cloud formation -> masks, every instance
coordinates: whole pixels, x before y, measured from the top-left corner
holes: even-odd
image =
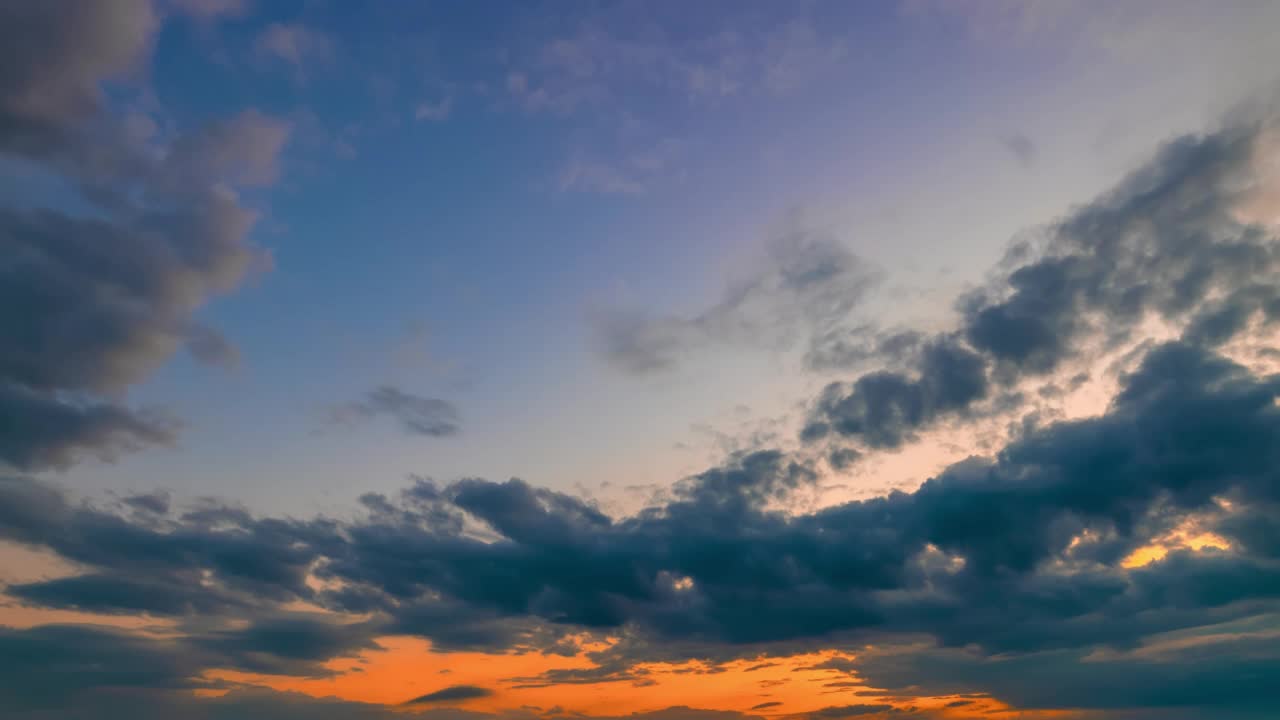
[[[482,687],[463,685],[456,685],[447,687],[421,696],[409,701],[407,705],[419,705],[452,702],[488,697],[494,693],[490,690]]]
[[[0,460],[16,469],[0,476],[0,540],[57,556],[67,574],[10,582],[5,597],[30,609],[148,620],[146,629],[70,623],[0,628],[0,704],[16,717],[348,718],[390,720],[390,708],[250,689],[216,672],[324,679],[390,634],[428,639],[433,650],[583,655],[592,664],[511,679],[522,687],[646,681],[647,664],[698,659],[712,672],[732,659],[766,669],[770,658],[816,649],[844,651],[821,668],[862,684],[865,702],[832,703],[813,718],[893,717],[900,697],[983,693],[1028,710],[1090,709],[1103,717],[1268,717],[1280,664],[1280,373],[1239,351],[1242,342],[1273,350],[1280,300],[1273,201],[1274,115],[1243,118],[1212,134],[1175,140],[1114,189],[1045,228],[1039,241],[1015,247],[987,283],[957,303],[957,327],[941,333],[873,332],[864,346],[841,332],[876,276],[836,242],[801,232],[778,240],[767,269],[730,288],[715,305],[688,316],[607,315],[600,326],[606,357],[629,373],[657,372],[710,345],[811,342],[810,361],[832,369],[892,357],[909,369],[879,368],[827,387],[812,403],[804,440],[827,444],[843,466],[866,452],[899,448],[930,428],[981,416],[1029,381],[1050,380],[1076,360],[1128,348],[1111,400],[1098,414],[1028,427],[993,454],[951,464],[915,490],[803,511],[793,501],[822,481],[826,467],[809,453],[767,449],[733,454],[632,515],[612,516],[587,499],[514,480],[418,481],[396,495],[365,493],[355,517],[272,517],[210,499],[182,506],[163,494],[134,495],[103,506],[24,472],[172,440],[173,424],[116,399],[184,345],[203,361],[228,362],[231,346],[193,316],[208,298],[234,288],[263,255],[246,241],[254,217],[235,190],[271,184],[288,126],[253,111],[168,137],[139,139],[103,101],[102,84],[126,76],[145,52],[156,24],[150,3],[121,1],[73,13],[57,2],[0,8],[0,43],[19,60],[0,65],[0,153],[52,172],[88,210],[54,202],[0,208],[0,347]],[[444,436],[458,432],[458,413],[450,403],[382,386],[336,412],[338,419],[390,417],[414,434]],[[441,718],[486,717],[448,707],[496,695],[487,685],[454,684],[404,702]],[[594,79],[600,55],[563,45],[552,58],[565,72]],[[677,707],[634,720],[750,717]],[[784,48],[778,68],[807,67],[813,56]],[[1199,546],[1177,540],[1191,532],[1214,539]]]
[[[241,203],[234,189],[270,183],[276,175],[276,158],[288,135],[288,125],[252,110],[160,141],[132,133],[127,118],[106,108],[101,85],[129,73],[147,52],[157,22],[149,2],[122,0],[85,9],[58,2],[7,5],[0,35],[8,54],[0,79],[0,152],[6,159],[35,166],[55,177],[75,202],[51,197],[34,206],[12,202],[0,206],[0,241],[6,260],[0,267],[0,343],[8,349],[0,360],[0,397],[7,420],[0,427],[0,462],[20,468],[62,467],[84,456],[112,457],[121,452],[173,440],[176,425],[155,412],[136,412],[115,400],[185,344],[200,359],[224,365],[235,357],[232,347],[215,331],[198,323],[192,315],[210,297],[233,289],[252,268],[265,266],[268,258],[246,240],[255,214]]]
[[[391,386],[380,386],[368,392],[363,399],[334,408],[331,414],[332,421],[338,423],[348,423],[355,420],[368,419],[384,416],[395,420],[406,433],[432,437],[444,437],[456,434],[460,431],[460,415],[456,407],[445,400],[412,394]]]
[[[879,273],[832,237],[796,229],[770,241],[767,266],[726,288],[719,302],[694,314],[659,316],[642,311],[613,310],[600,313],[595,319],[597,340],[604,358],[614,367],[629,374],[643,375],[672,369],[691,354],[718,346],[764,345],[768,347],[784,347],[808,338],[820,336],[841,325],[879,280]]]
[[[812,440],[831,436],[864,448],[895,448],[942,420],[981,411],[983,401],[996,398],[1026,379],[1045,379],[1070,361],[1125,346],[1149,331],[1152,323],[1179,329],[1187,340],[1216,348],[1247,332],[1269,333],[1280,318],[1280,291],[1274,281],[1280,262],[1273,226],[1256,224],[1239,212],[1276,183],[1259,158],[1274,130],[1274,120],[1265,115],[1205,136],[1181,138],[1165,145],[1151,161],[1107,193],[1043,230],[1039,241],[1015,245],[1004,260],[1002,270],[990,283],[963,297],[958,304],[960,327],[919,344],[912,372],[876,370],[850,382],[828,385],[813,409],[805,435]]]

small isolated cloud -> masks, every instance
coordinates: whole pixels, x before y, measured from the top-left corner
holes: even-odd
[[[314,60],[323,60],[332,56],[334,49],[333,41],[326,34],[298,24],[275,23],[270,25],[260,34],[255,42],[255,50],[260,56],[284,62],[292,66],[298,73],[302,72],[306,64]]]
[[[468,685],[454,685],[423,695],[407,702],[406,705],[417,705],[463,701],[493,696],[493,691],[483,687]]]
[[[388,416],[398,422],[405,431],[411,434],[433,437],[444,437],[457,434],[460,430],[460,414],[454,405],[445,400],[412,394],[391,386],[384,385],[368,392],[362,399],[333,408],[330,419],[336,423],[344,424],[359,420]]]
[[[1014,133],[1000,138],[1000,144],[1010,152],[1019,165],[1026,169],[1034,165],[1038,154],[1038,149],[1032,140],[1023,133]]]
[[[423,101],[419,103],[414,112],[414,119],[420,121],[441,121],[447,119],[452,111],[452,97],[447,96],[442,99],[435,102],[427,101]]]

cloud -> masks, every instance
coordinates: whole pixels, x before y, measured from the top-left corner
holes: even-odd
[[[744,14],[705,30],[686,24],[679,33],[670,32],[679,19],[664,21],[650,13],[640,20],[623,8],[596,12],[516,55],[504,87],[512,101],[526,112],[564,114],[585,110],[610,109],[620,87],[638,88],[670,98],[672,107],[694,103],[712,103],[729,96],[755,94],[782,98],[814,86],[834,72],[848,56],[848,39],[808,18],[786,18],[756,13]]]
[[[1,40],[15,55],[0,73],[0,154],[45,168],[87,207],[81,212],[55,207],[0,206],[0,242],[8,259],[0,274],[0,343],[11,349],[0,362],[0,397],[4,416],[17,419],[0,428],[0,462],[21,468],[60,467],[89,456],[108,459],[146,445],[172,443],[177,425],[156,413],[131,410],[110,399],[146,376],[185,343],[200,359],[227,365],[235,350],[213,330],[193,322],[192,315],[208,298],[233,289],[251,269],[266,265],[266,256],[246,241],[255,214],[239,202],[233,188],[271,183],[276,173],[276,158],[288,135],[288,125],[251,111],[178,134],[162,148],[130,131],[121,117],[107,110],[100,96],[99,83],[126,74],[143,61],[156,25],[150,3],[122,1],[72,11],[58,2],[6,7]]]
[[[414,119],[420,121],[441,121],[447,119],[450,115],[452,111],[453,101],[451,97],[445,97],[437,102],[423,101],[419,103],[414,112]]]
[[[454,685],[423,695],[407,702],[406,705],[417,705],[456,702],[493,696],[493,691],[486,688],[468,685]]]
[[[383,416],[393,418],[407,433],[432,437],[444,437],[456,434],[460,431],[460,418],[458,410],[450,403],[442,399],[419,396],[390,386],[381,386],[368,392],[363,399],[332,409],[331,418],[333,422],[346,423],[360,419],[370,419]]]
[[[290,65],[300,73],[310,61],[328,59],[334,53],[334,44],[331,38],[326,34],[299,24],[273,23],[261,32],[255,41],[255,49],[261,56],[275,59]]]
[[[983,657],[1079,657],[1100,647],[1135,647],[1144,638],[1280,611],[1279,549],[1253,528],[1275,522],[1280,440],[1280,378],[1259,376],[1202,348],[1174,342],[1154,350],[1124,384],[1106,415],[1049,426],[1007,446],[997,457],[955,464],[917,490],[788,517],[768,507],[818,479],[813,470],[778,451],[745,455],[675,486],[673,499],[628,518],[613,519],[578,498],[513,482],[466,480],[442,486],[421,482],[394,499],[368,496],[369,517],[353,522],[260,519],[230,507],[212,505],[157,523],[76,504],[40,482],[14,478],[0,486],[0,536],[48,548],[90,573],[10,588],[24,602],[53,607],[256,619],[247,628],[197,634],[180,642],[194,649],[185,664],[316,674],[326,656],[358,650],[379,634],[421,634],[450,649],[554,648],[562,633],[584,630],[623,632],[626,640],[595,656],[602,666],[681,656],[758,657],[761,651],[918,637]],[[1232,544],[1228,551],[1175,551],[1147,566],[1129,569],[1121,560],[1188,518],[1197,518]],[[280,606],[300,599],[343,613],[372,614],[373,622],[348,626],[304,617],[275,622]],[[975,682],[971,688],[1008,695],[999,684]],[[1208,692],[1186,700],[1212,705]]]
[[[0,145],[10,148],[16,140],[38,141],[34,135],[45,134],[97,112],[99,96],[98,84],[102,79],[121,75],[134,68],[141,61],[157,21],[148,0],[120,0],[77,9],[74,2],[54,0],[46,3],[10,4],[0,11],[3,42],[7,49],[0,80]]]
[[[721,346],[746,346],[785,347],[807,337],[820,336],[843,322],[878,282],[879,274],[837,241],[824,235],[794,230],[771,240],[767,266],[727,288],[717,303],[695,314],[659,316],[641,311],[613,310],[599,313],[595,319],[595,330],[600,351],[611,366],[629,374],[642,375],[673,369],[689,355]]]
[[[977,416],[1024,380],[1051,377],[1073,361],[1112,348],[1132,349],[1109,404],[1096,415],[1030,426],[992,454],[951,464],[914,490],[807,511],[793,502],[824,478],[808,451],[734,453],[631,516],[613,517],[585,499],[513,480],[418,481],[395,496],[367,493],[354,517],[271,517],[211,500],[176,509],[167,499],[137,497],[103,506],[23,474],[0,476],[0,540],[54,553],[74,574],[10,584],[6,597],[32,608],[164,620],[164,634],[76,624],[0,629],[0,704],[19,717],[386,717],[387,708],[253,691],[208,679],[213,669],[314,678],[337,673],[329,660],[356,656],[385,635],[414,635],[449,650],[584,652],[572,637],[613,638],[584,653],[593,666],[518,678],[525,685],[636,679],[650,662],[751,660],[818,648],[846,648],[855,654],[825,667],[894,694],[983,692],[1026,709],[1089,709],[1117,719],[1154,709],[1165,717],[1266,717],[1280,667],[1275,647],[1280,601],[1280,375],[1232,356],[1231,343],[1250,332],[1267,342],[1280,314],[1275,229],[1239,217],[1240,204],[1257,198],[1257,142],[1274,123],[1263,117],[1171,143],[1117,187],[1045,229],[1039,242],[1014,249],[988,282],[957,304],[958,327],[936,334],[867,335],[868,362],[899,352],[906,368],[878,368],[827,388],[813,403],[806,436],[842,453],[896,448],[932,426]],[[253,112],[178,135],[156,155],[122,134],[98,97],[98,83],[138,63],[150,31],[149,5],[123,3],[117,18],[23,7],[46,61],[0,70],[0,151],[53,168],[96,212],[5,207],[0,213],[0,236],[10,259],[0,274],[0,319],[0,360],[0,418],[0,446],[9,465],[38,468],[169,439],[155,421],[110,400],[203,332],[191,316],[210,296],[233,289],[261,256],[245,241],[253,216],[228,188],[271,183],[287,127]],[[689,316],[606,318],[603,341],[609,359],[633,373],[662,370],[707,347],[760,342],[777,347],[836,336],[857,349],[843,329],[876,275],[833,240],[798,232],[776,242],[767,268],[732,287],[713,306]],[[443,436],[457,431],[457,411],[446,402],[383,386],[339,410],[347,419],[391,417],[412,433]],[[1187,526],[1221,538],[1221,547],[1171,547],[1147,565],[1126,562]],[[489,689],[459,684],[421,697],[418,705],[479,698]],[[596,58],[562,47],[556,56],[567,72],[594,77]],[[828,707],[821,717],[888,714],[888,704]],[[640,718],[712,717],[710,711],[672,708]],[[1145,335],[1148,320],[1172,328],[1165,342]],[[195,689],[233,691],[221,698],[194,698]],[[223,354],[196,341],[192,352],[215,359]]]
[[[834,706],[815,711],[808,715],[813,718],[828,718],[835,719],[862,716],[883,713],[894,710],[893,705],[883,704],[856,704],[843,706]]]
[[[1023,380],[1047,378],[1073,360],[1125,346],[1156,322],[1179,329],[1189,340],[1217,347],[1252,329],[1265,333],[1280,319],[1280,288],[1271,279],[1280,268],[1280,254],[1273,228],[1241,219],[1239,208],[1273,180],[1260,171],[1256,153],[1260,142],[1271,133],[1274,120],[1264,115],[1204,136],[1183,137],[1165,145],[1152,160],[1108,192],[1041,231],[1039,241],[1015,245],[992,280],[959,300],[960,327],[926,342],[913,341],[915,372],[875,370],[853,381],[829,385],[812,409],[806,435],[809,439],[832,438],[870,448],[894,448],[941,421],[983,411],[982,402],[999,399]],[[868,346],[866,342],[836,346],[835,358],[861,359]],[[938,363],[938,347],[949,347],[952,359],[966,358],[964,365],[948,369]],[[944,379],[937,373],[953,370],[959,374]]]
[[[1013,157],[1022,168],[1031,168],[1035,163],[1038,153],[1037,147],[1030,138],[1021,133],[1014,133],[1000,138],[1001,144]]]

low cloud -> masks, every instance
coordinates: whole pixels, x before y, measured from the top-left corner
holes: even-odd
[[[482,687],[467,685],[455,685],[423,695],[407,702],[406,705],[420,705],[457,702],[493,696],[493,691]]]

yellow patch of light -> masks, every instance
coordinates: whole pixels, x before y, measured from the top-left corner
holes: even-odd
[[[1223,550],[1230,550],[1230,543],[1224,538],[1216,534],[1204,532],[1192,535],[1179,534],[1179,530],[1160,542],[1139,548],[1133,552],[1122,561],[1122,566],[1131,569],[1144,566],[1163,559],[1170,551],[1178,549],[1187,549],[1198,551],[1208,548]]]

